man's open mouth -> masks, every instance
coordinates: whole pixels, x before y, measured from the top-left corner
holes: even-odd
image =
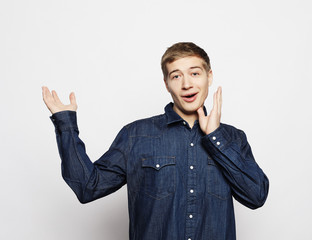
[[[194,97],[197,93],[192,94],[183,96],[186,98],[190,98]]]
[[[193,93],[191,94],[185,95],[181,98],[185,99],[183,100],[190,103],[191,102],[195,101],[197,97],[197,94],[199,93]]]

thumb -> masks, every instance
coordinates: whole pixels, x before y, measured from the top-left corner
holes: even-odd
[[[200,107],[197,111],[198,115],[198,121],[201,129],[205,134],[206,132],[206,130],[208,122],[208,117],[206,116],[205,115],[203,108],[204,107]]]
[[[204,118],[205,118],[205,114],[203,108],[204,107],[199,107],[201,108],[197,109],[198,117],[199,117],[199,121]]]
[[[76,98],[74,92],[70,93],[69,99],[70,97],[70,103],[76,107],[77,105]]]

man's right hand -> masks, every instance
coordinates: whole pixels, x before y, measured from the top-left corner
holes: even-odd
[[[78,107],[76,101],[75,95],[72,91],[69,96],[70,100],[70,104],[68,105],[64,105],[60,100],[57,94],[54,90],[52,90],[52,94],[47,87],[43,86],[42,89],[42,91],[43,99],[46,105],[52,114],[62,111],[70,110],[71,111],[76,111]]]

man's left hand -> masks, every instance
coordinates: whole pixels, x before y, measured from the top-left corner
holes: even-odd
[[[214,93],[213,100],[213,107],[209,115],[207,115],[206,117],[202,106],[197,111],[198,114],[200,127],[203,132],[208,135],[209,134],[215,130],[220,126],[221,113],[222,101],[222,88],[218,87],[217,91]]]

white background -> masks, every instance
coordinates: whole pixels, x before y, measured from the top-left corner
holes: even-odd
[[[126,187],[107,197],[82,206],[60,176],[60,166],[53,126],[49,119],[50,115],[42,100],[40,86],[45,85],[57,91],[65,103],[71,90],[77,95],[80,135],[86,144],[89,156],[94,161],[105,152],[122,126],[134,120],[162,113],[164,107],[171,99],[164,86],[160,66],[160,59],[166,48],[179,41],[192,41],[205,49],[210,57],[214,74],[214,81],[210,93],[220,84],[223,88],[223,122],[233,125],[245,131],[258,163],[270,179],[270,194],[264,207],[254,211],[235,203],[238,240],[312,239],[311,216],[312,212],[311,139],[311,111],[312,27],[311,4],[309,0],[264,0],[260,1],[242,0],[231,1],[175,0],[116,1],[22,0],[0,1],[0,48],[1,166],[0,170],[1,200],[0,211],[1,239],[50,239],[66,240],[105,239],[122,240],[128,238],[128,220]],[[212,93],[205,104],[210,109]]]

